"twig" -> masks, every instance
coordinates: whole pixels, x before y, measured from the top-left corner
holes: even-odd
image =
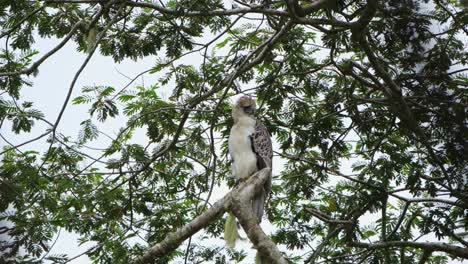
[[[33,16],[40,11],[45,8],[45,5],[42,5],[34,10],[28,14],[16,24],[9,29],[4,32],[3,31],[0,35],[0,39],[7,35],[11,34],[11,33],[19,27],[20,27],[22,23],[23,23],[31,17]]]
[[[385,242],[375,242],[371,244],[359,242],[354,242],[350,245],[361,248],[374,249],[378,249],[395,247],[402,248],[410,247],[415,248],[419,248],[424,250],[444,252],[463,259],[468,259],[468,249],[464,247],[461,247],[444,243],[434,242],[424,242],[426,243],[421,242],[403,241],[387,241]]]
[[[76,23],[62,41],[56,46],[31,65],[29,68],[20,71],[14,72],[0,72],[0,77],[3,76],[14,76],[23,74],[27,74],[28,75],[36,71],[41,64],[51,56],[59,50],[67,43],[77,30],[78,28],[84,24],[84,20],[80,20],[80,21]]]
[[[98,44],[104,37],[106,32],[113,24],[119,20],[119,15],[122,9],[122,6],[117,13],[98,36],[97,35],[96,41],[90,51],[88,55],[76,73],[70,85],[67,95],[57,118],[52,129],[52,138],[47,153],[51,150],[56,135],[56,131],[62,117],[67,106],[76,83],[79,77],[86,66],[92,57],[98,46]],[[118,0],[114,0],[108,2],[105,7],[101,8],[93,19],[90,23],[91,25],[100,18],[104,10],[116,2]],[[40,170],[48,160],[48,156],[47,154],[38,170]]]

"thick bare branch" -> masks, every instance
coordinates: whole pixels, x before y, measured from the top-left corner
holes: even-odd
[[[261,188],[264,181],[270,172],[272,171],[267,168],[262,170],[263,174],[258,174],[258,178],[253,185],[251,184],[245,187],[244,191],[238,195],[232,195],[230,206],[234,215],[236,216],[247,235],[250,240],[258,250],[261,256],[266,258],[270,261],[267,263],[280,264],[286,263],[286,262],[276,245],[269,239],[258,224],[258,220],[252,209],[251,200],[254,194]]]
[[[307,4],[304,6],[297,6],[299,7],[297,11],[299,15],[305,16],[319,10],[320,9],[325,8],[333,4],[334,1],[335,3],[335,0],[316,0],[311,3]],[[294,3],[299,3],[297,2],[299,1],[295,0]]]
[[[234,205],[233,202],[238,201],[247,201],[245,205],[240,205],[243,209],[250,208],[250,212],[239,212],[239,210],[235,210],[236,216],[243,222],[241,219],[248,221],[244,228],[254,244],[259,246],[260,250],[267,255],[282,258],[276,246],[271,242],[258,225],[255,220],[254,224],[250,222],[249,213],[253,214],[250,204],[250,200],[254,194],[254,190],[258,189],[267,179],[271,169],[265,168],[250,177],[248,180],[232,190],[221,199],[214,203],[212,207],[194,219],[189,223],[176,231],[167,235],[165,239],[152,247],[140,258],[135,261],[135,263],[151,263],[156,259],[165,255],[174,250],[184,241],[220,217],[228,208],[239,209],[238,204]],[[286,263],[284,262],[274,262],[277,263]]]
[[[135,263],[151,263],[159,257],[163,256],[176,249],[181,243],[218,218],[222,216],[225,211],[226,211],[225,206],[229,199],[232,194],[232,191],[220,200],[213,204],[213,206],[208,210],[194,219],[189,223],[183,227],[179,229],[173,233],[168,234],[164,240],[150,248],[143,256],[135,261]]]

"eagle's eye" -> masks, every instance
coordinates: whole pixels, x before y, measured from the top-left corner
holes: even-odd
[[[252,114],[254,111],[254,107],[252,106],[245,106],[247,107],[243,107],[245,113],[250,114]]]

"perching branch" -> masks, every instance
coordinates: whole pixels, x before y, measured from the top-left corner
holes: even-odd
[[[272,170],[267,168],[259,171],[264,173],[258,175],[258,179],[252,184],[247,185],[238,195],[235,194],[230,197],[231,198],[229,207],[230,207],[234,215],[236,216],[251,242],[252,242],[261,255],[269,260],[269,263],[285,264],[286,262],[276,245],[269,239],[258,224],[258,220],[254,213],[250,202],[253,196],[258,190],[262,188],[263,184],[271,171]]]
[[[234,213],[241,223],[248,236],[254,244],[260,250],[263,255],[276,259],[271,263],[286,263],[276,246],[264,233],[259,226],[251,208],[249,202],[254,194],[254,190],[259,189],[268,178],[271,169],[266,168],[251,176],[246,182],[242,183],[227,194],[221,199],[214,203],[212,207],[175,232],[168,234],[164,240],[153,246],[141,257],[135,260],[135,263],[151,263],[156,259],[165,255],[174,250],[187,239],[220,217],[231,207]]]

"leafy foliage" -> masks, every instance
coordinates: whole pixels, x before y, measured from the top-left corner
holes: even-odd
[[[95,245],[85,252],[93,262],[127,263],[143,254],[148,247],[189,222],[210,206],[212,194],[226,185],[232,185],[226,141],[231,125],[229,99],[240,93],[254,94],[259,102],[258,116],[268,128],[277,143],[275,163],[284,165],[275,172],[273,191],[267,206],[267,219],[275,227],[271,239],[288,250],[285,254],[291,262],[322,263],[411,263],[415,258],[428,263],[447,263],[448,259],[463,258],[449,249],[435,249],[426,244],[402,244],[426,239],[447,242],[446,246],[467,247],[468,212],[466,146],[466,127],[468,74],[467,29],[468,14],[457,1],[370,0],[322,1],[267,1],[230,7],[220,0],[169,0],[161,4],[150,1],[52,1],[0,1],[0,36],[6,47],[0,50],[0,121],[2,139],[8,126],[14,134],[29,133],[32,142],[49,136],[45,152],[27,145],[5,146],[1,153],[0,176],[0,220],[9,223],[0,229],[9,239],[0,241],[0,261],[64,263],[74,256],[48,255],[54,239],[62,230],[78,234],[81,243],[91,242]],[[150,56],[155,58],[155,66],[146,72],[163,76],[160,80],[147,86],[129,85],[119,88],[107,86],[86,86],[71,102],[89,108],[77,134],[66,136],[24,97],[21,89],[33,83],[41,63],[62,47],[44,54],[34,50],[36,39],[50,37],[74,42],[80,52],[93,56],[91,47],[97,45],[102,55],[112,57],[117,64],[127,58],[135,60]],[[182,258],[193,264],[211,260],[218,264],[245,261],[247,253],[207,243],[208,239],[221,237],[224,223],[221,219],[206,227],[202,236],[187,243],[156,262],[165,263]],[[109,138],[101,130],[112,118],[125,124],[96,157],[91,144]],[[30,131],[40,121],[48,126],[43,135],[38,137]],[[188,64],[180,59],[194,52],[200,53],[198,63]],[[161,97],[161,88],[172,90],[169,98]],[[134,136],[141,128],[147,133],[144,139]]]

